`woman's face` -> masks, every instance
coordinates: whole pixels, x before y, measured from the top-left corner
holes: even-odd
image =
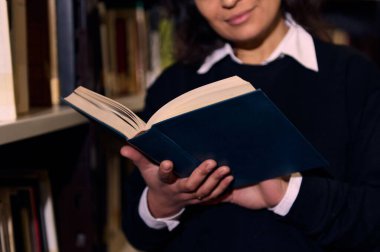
[[[221,36],[226,39],[235,43],[257,43],[257,41],[262,41],[276,33],[278,29],[282,29],[280,24],[282,20],[280,8],[281,0],[194,0],[198,9],[214,30]]]

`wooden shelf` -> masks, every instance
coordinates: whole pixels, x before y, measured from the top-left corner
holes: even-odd
[[[57,106],[46,108],[33,109],[30,113],[20,116],[14,121],[0,122],[0,145],[26,139],[32,137],[41,135],[86,123],[88,120],[68,106]],[[141,110],[143,107],[143,102],[144,94],[134,96],[118,98],[117,101],[125,105],[129,108],[135,111]]]

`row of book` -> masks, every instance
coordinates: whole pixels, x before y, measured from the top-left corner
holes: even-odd
[[[98,3],[98,8],[100,19],[100,32],[101,42],[103,82],[105,87],[104,92],[106,96],[115,97],[124,94],[135,94],[145,90],[146,86],[150,84],[161,71],[165,67],[172,63],[173,59],[172,54],[172,28],[173,30],[172,21],[168,19],[159,4],[154,5],[150,4],[149,7],[145,7],[143,1],[130,1],[123,5],[112,3],[116,1],[108,1]]]
[[[73,91],[77,86],[81,85],[112,97],[140,94],[162,69],[171,62],[172,25],[158,4],[145,7],[143,1],[125,1],[129,4],[115,6],[101,0],[0,0],[0,121],[12,120],[36,107],[46,107],[61,104],[61,99]]]
[[[19,251],[32,252],[41,252],[45,251],[54,252],[58,252],[58,247],[52,199],[51,196],[50,183],[46,173],[40,171],[35,171],[26,173],[22,176],[2,175],[0,190],[0,250],[6,252],[15,252]]]

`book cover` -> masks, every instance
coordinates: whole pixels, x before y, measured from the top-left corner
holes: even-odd
[[[235,178],[234,187],[240,187],[268,179],[314,168],[327,166],[327,162],[321,155],[260,89],[253,92],[171,118],[153,125],[151,129],[127,141],[140,150],[153,160],[158,163],[164,160],[172,160],[175,166],[175,171],[179,177],[187,177],[203,161],[207,159],[215,159],[219,165],[229,165]]]
[[[187,177],[203,161],[207,159],[215,159],[219,165],[229,165],[235,178],[233,187],[241,187],[268,179],[314,168],[328,166],[327,162],[313,146],[276,106],[262,90],[255,90],[251,84],[235,76],[194,89],[172,100],[161,108],[145,123],[132,112],[112,100],[79,88],[77,92],[65,98],[66,102],[79,112],[104,126],[109,128],[125,138],[127,142],[138,149],[154,162],[158,163],[164,160],[172,160],[174,164],[174,172],[181,177]]]

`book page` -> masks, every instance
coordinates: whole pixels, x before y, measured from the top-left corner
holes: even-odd
[[[156,123],[190,111],[210,105],[231,98],[250,92],[254,91],[255,89],[250,83],[244,80],[237,76],[233,76],[228,78],[205,85],[187,92],[180,96],[174,99],[159,109],[149,120],[146,127],[149,128]]]
[[[132,111],[123,105],[109,98],[92,91],[86,88],[79,86],[81,87],[76,88],[74,92],[64,99],[71,104],[81,112],[93,118],[123,135],[129,139],[133,137],[143,130],[145,129],[145,122],[141,119]]]
[[[122,117],[126,117],[130,120],[134,122],[139,128],[144,128],[145,126],[145,122],[141,119],[131,110],[123,105],[119,103],[114,100],[85,88],[81,87],[80,87],[75,91],[79,93],[77,94],[87,95],[92,99],[94,99],[111,109],[119,113]]]
[[[109,98],[81,86],[76,88],[74,92],[64,99],[75,107],[74,108],[108,126],[125,136],[129,139],[144,131],[148,130],[153,124],[176,116],[191,111],[225,100],[254,91],[255,89],[250,83],[236,76],[228,78],[205,85],[187,92],[181,95],[169,102],[158,110],[146,123],[141,119],[132,111],[123,105]]]

